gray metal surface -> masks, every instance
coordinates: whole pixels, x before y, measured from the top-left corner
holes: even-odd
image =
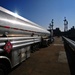
[[[45,39],[46,38],[50,35],[50,32],[48,31],[44,28],[40,26],[39,25],[32,22],[18,15],[16,15],[12,12],[2,7],[0,7],[0,52],[4,51],[4,47],[5,47],[8,41],[12,44],[12,48],[10,52],[11,52],[11,56],[10,58],[12,59],[9,59],[11,63],[12,67],[13,67],[25,60],[25,59],[30,57],[30,52],[31,44],[33,44],[41,42],[41,37]],[[0,57],[1,59],[1,55]]]
[[[2,7],[0,7],[0,26],[9,26],[10,28],[8,29],[13,28],[11,29],[16,28],[23,30],[27,30],[37,32],[43,33],[47,35],[51,34],[44,28],[26,19],[18,15],[16,15],[12,12]],[[10,32],[9,30],[8,32]]]
[[[1,36],[0,41],[2,41],[0,44],[0,46],[4,46],[5,45],[5,41],[10,41],[13,46],[13,48],[24,46],[30,45],[41,41],[40,37],[2,37]]]

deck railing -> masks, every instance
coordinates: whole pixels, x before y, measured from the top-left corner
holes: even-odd
[[[75,41],[72,40],[63,36],[62,38],[63,38],[64,43],[68,43],[65,45],[69,45],[72,49],[73,50],[75,51]]]

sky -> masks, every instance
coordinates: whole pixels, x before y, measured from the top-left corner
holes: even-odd
[[[61,31],[62,30],[63,32],[64,28],[64,20],[63,22],[65,16],[68,22],[68,26],[69,30],[72,26],[75,26],[75,0],[0,0],[0,6],[1,6],[15,13],[17,12],[19,15],[23,17],[28,19],[29,20],[30,20],[35,23],[36,23],[45,28],[48,28],[50,23],[51,23],[51,20],[54,19],[54,29],[59,27]]]

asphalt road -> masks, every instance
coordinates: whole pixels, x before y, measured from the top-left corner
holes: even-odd
[[[31,53],[31,57],[15,68],[9,75],[70,75],[69,65],[68,64],[65,51],[64,48],[64,46],[61,38],[59,38],[55,37],[55,39],[54,43],[53,43],[48,47],[39,49],[39,50],[33,53]]]

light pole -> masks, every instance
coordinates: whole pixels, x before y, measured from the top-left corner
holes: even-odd
[[[54,41],[53,34],[53,28],[54,24],[53,26],[54,23],[52,18],[50,25],[49,23],[49,29],[51,33],[50,37],[50,41],[53,42]]]
[[[53,25],[54,27],[53,23],[54,25],[53,18],[50,24],[51,33],[51,37],[53,37]]]

